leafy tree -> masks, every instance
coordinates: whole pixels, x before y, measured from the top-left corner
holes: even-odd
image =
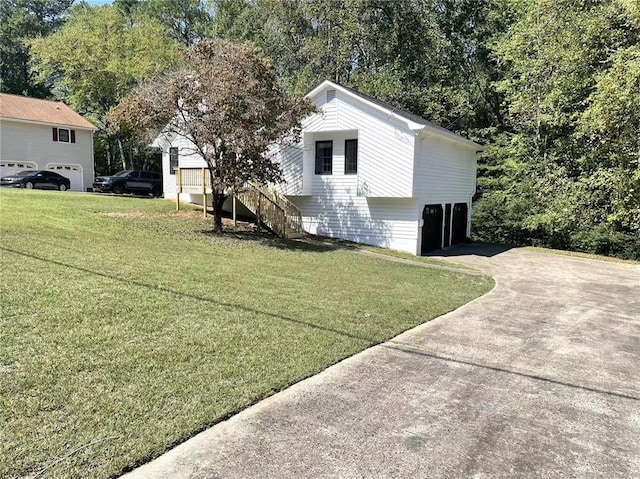
[[[528,243],[535,242],[556,247],[586,249],[596,252],[634,256],[640,248],[638,221],[638,151],[637,144],[639,92],[638,87],[637,46],[640,41],[635,4],[626,0],[529,0],[502,2],[504,15],[513,19],[508,31],[496,36],[491,46],[501,74],[496,86],[505,99],[505,129],[493,141],[484,160],[492,166],[497,174],[489,182],[486,177],[480,181],[484,188],[480,202],[476,206],[475,229],[484,239]]]
[[[56,87],[67,103],[90,118],[99,128],[104,138],[97,138],[97,144],[102,146],[106,161],[105,169],[111,173],[115,166],[115,158],[119,157],[122,168],[131,167],[131,152],[136,149],[140,150],[144,147],[130,136],[108,134],[107,112],[142,79],[154,75],[170,66],[178,58],[179,46],[165,35],[163,26],[150,19],[131,21],[113,6],[92,7],[86,4],[82,4],[72,10],[69,20],[60,30],[48,36],[35,39],[30,42],[32,53],[40,79],[44,81],[55,81]]]
[[[274,143],[291,141],[300,135],[300,120],[314,109],[302,96],[290,96],[281,87],[272,66],[252,44],[218,40],[200,41],[185,54],[184,67],[174,72],[156,77],[146,82],[129,95],[110,113],[109,117],[118,128],[138,131],[161,128],[164,134],[178,135],[186,139],[193,153],[200,156],[206,161],[211,179],[214,216],[213,227],[216,232],[222,231],[222,206],[228,195],[249,181],[274,182],[281,180],[280,167],[268,158],[267,151]]]
[[[114,5],[125,15],[131,17],[144,17],[158,21],[166,28],[169,35],[176,41],[186,46],[190,46],[209,35],[213,26],[213,20],[206,1],[202,0],[115,0]]]
[[[583,138],[591,153],[584,158],[584,162],[590,165],[596,164],[596,174],[585,178],[585,181],[596,181],[600,175],[603,185],[597,185],[609,190],[606,222],[614,225],[618,231],[640,232],[640,46],[634,45],[616,52],[610,57],[611,66],[596,77],[596,86],[589,99],[589,108],[585,110],[579,121],[578,137]]]
[[[26,43],[30,38],[47,35],[61,26],[74,0],[1,0],[0,5],[0,91],[4,92],[43,98],[50,96],[50,90],[49,85],[37,82],[37,74],[30,70],[30,53]]]
[[[481,43],[491,33],[483,28],[489,11],[489,0],[403,0],[391,2],[383,0],[346,0],[300,1],[260,0],[256,2],[237,0],[215,0],[214,5],[216,13],[216,33],[223,37],[254,40],[274,61],[277,71],[290,90],[304,93],[324,79],[330,79],[431,119],[456,130],[467,131],[486,120],[499,102],[489,94],[490,86],[485,69],[477,67],[488,51]],[[488,107],[483,106],[488,100],[494,103]]]

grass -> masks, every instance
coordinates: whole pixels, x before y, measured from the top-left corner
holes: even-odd
[[[477,271],[473,267],[466,265],[428,256],[419,256],[403,251],[356,243],[346,240],[327,237],[315,236],[315,240],[324,244],[347,248],[353,250],[357,250],[379,254],[386,256],[439,266],[443,266],[449,268],[453,268],[465,270],[470,270]]]
[[[471,270],[476,271],[473,267],[466,265],[443,260],[426,256],[417,256],[401,251],[390,249],[379,248],[374,246],[364,245],[359,245],[359,248],[363,250],[398,258],[430,264],[452,268]]]
[[[575,251],[561,250],[542,247],[530,246],[524,247],[529,250],[543,253],[577,257],[581,258],[592,259],[610,262],[630,264],[640,264],[640,261],[618,258],[617,257],[600,255]]]
[[[449,311],[492,289],[492,279],[395,263],[359,255],[349,250],[283,241],[246,232],[211,235],[209,222],[193,211],[175,212],[173,203],[161,200],[22,190],[0,191],[1,314],[0,325],[0,477],[40,476],[49,478],[114,477],[155,457],[185,439],[257,401],[370,346]]]

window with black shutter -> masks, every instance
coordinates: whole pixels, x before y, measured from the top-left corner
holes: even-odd
[[[331,175],[332,173],[333,141],[317,141],[316,144],[315,167],[315,174],[322,174]]]
[[[175,175],[175,170],[178,166],[178,148],[176,147],[170,147],[169,150],[169,170],[171,175]]]
[[[357,161],[358,139],[350,139],[345,141],[345,174],[357,174]]]

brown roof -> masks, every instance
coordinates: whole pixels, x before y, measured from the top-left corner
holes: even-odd
[[[0,118],[7,118],[68,126],[74,126],[79,128],[96,129],[94,125],[63,103],[59,102],[37,99],[23,96],[0,93]]]

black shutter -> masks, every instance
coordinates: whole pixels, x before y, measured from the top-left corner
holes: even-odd
[[[53,141],[56,142],[58,141],[58,129],[55,127],[52,128],[53,136]]]
[[[76,141],[75,130],[70,130],[70,137],[71,143],[76,143]]]

